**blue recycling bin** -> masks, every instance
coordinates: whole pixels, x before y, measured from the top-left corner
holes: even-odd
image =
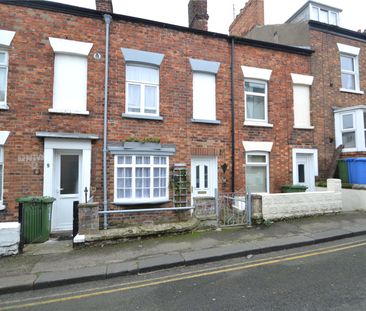
[[[349,183],[354,184],[366,184],[366,158],[348,158],[350,159],[346,159],[348,167],[348,173]]]

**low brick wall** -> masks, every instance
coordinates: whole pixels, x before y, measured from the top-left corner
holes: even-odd
[[[20,224],[17,222],[3,222],[5,223],[0,223],[0,257],[3,256],[9,256],[18,254],[19,249],[20,235]]]
[[[108,214],[108,228],[113,227],[120,227],[144,225],[150,225],[165,224],[177,222],[183,222],[188,220],[192,218],[192,214],[191,211],[153,211],[149,212],[133,212],[125,214]],[[103,225],[103,214],[100,217],[100,229]]]
[[[331,213],[341,212],[343,209],[341,186],[340,180],[333,179],[329,179],[327,185],[327,191],[293,193],[287,193],[265,194],[261,195],[262,201],[261,199],[262,217],[266,220],[272,220],[297,217],[307,216]]]

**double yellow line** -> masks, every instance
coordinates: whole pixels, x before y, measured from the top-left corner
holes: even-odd
[[[286,262],[317,256],[343,251],[364,246],[366,246],[366,240],[360,240],[360,241],[341,244],[335,246],[320,248],[315,251],[301,252],[295,253],[288,255],[280,256],[264,259],[255,260],[245,263],[241,263],[214,268],[195,271],[166,276],[147,280],[122,284],[114,285],[114,288],[109,287],[89,289],[79,294],[71,293],[62,293],[58,295],[63,297],[50,298],[50,296],[46,297],[40,297],[34,298],[38,301],[30,302],[19,301],[4,302],[5,306],[0,307],[0,311],[9,310],[39,306],[49,304],[66,302],[74,300],[90,298],[98,296],[122,292],[134,289],[138,289],[147,287],[203,277],[253,268],[263,266]]]

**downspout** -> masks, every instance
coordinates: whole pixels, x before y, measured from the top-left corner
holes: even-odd
[[[231,150],[232,148],[231,159],[231,164],[232,168],[231,173],[231,183],[232,187],[231,191],[235,193],[235,114],[234,105],[235,101],[234,84],[234,73],[235,55],[234,51],[235,47],[235,42],[233,37],[231,40],[231,110],[232,114],[231,118],[232,124],[231,137],[232,143]]]
[[[112,16],[107,14],[103,15],[106,26],[106,37],[105,42],[106,40],[105,55],[105,74],[104,97],[104,127],[103,132],[104,130],[103,137],[103,209],[105,213],[108,209],[108,205],[107,182],[107,146],[108,140],[107,133],[108,111],[108,92],[109,70],[109,40],[110,24],[112,20]],[[107,223],[107,219],[108,215],[104,213],[104,229],[107,229],[108,224]]]

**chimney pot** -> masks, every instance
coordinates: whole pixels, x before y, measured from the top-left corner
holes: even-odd
[[[207,0],[190,0],[188,6],[188,12],[189,26],[190,28],[202,30],[207,31],[208,29],[208,21],[209,17],[207,13]]]
[[[96,9],[97,11],[101,11],[111,13],[113,13],[113,7],[112,0],[96,0]]]

